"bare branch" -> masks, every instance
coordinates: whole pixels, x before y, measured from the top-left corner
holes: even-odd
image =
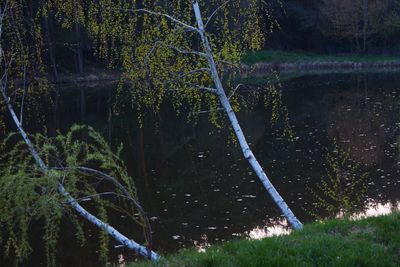
[[[245,86],[242,84],[238,84],[234,90],[232,92],[228,98],[228,100],[230,100],[236,92],[241,86]]]
[[[206,110],[204,111],[194,112],[194,114],[204,114],[216,111],[222,111],[225,109],[223,108],[220,108],[216,109]]]
[[[161,257],[157,253],[153,252],[149,247],[145,247],[128,238],[122,234],[116,229],[96,217],[90,213],[78,203],[76,199],[71,196],[65,189],[63,185],[60,183],[57,188],[60,194],[63,195],[74,210],[83,217],[98,227],[102,229],[112,236],[118,241],[125,246],[135,251],[140,254],[153,260],[157,260]],[[3,99],[14,122],[20,134],[28,148],[31,154],[35,161],[42,171],[46,173],[50,170],[41,158],[38,153],[34,147],[27,134],[23,128],[10,102],[10,100],[6,93],[5,87],[2,81],[0,81],[0,91],[3,97]],[[122,185],[117,181],[116,185]],[[111,181],[115,182],[115,179],[111,179]],[[132,201],[135,205],[136,201]],[[138,210],[138,206],[136,206]]]
[[[157,260],[161,257],[149,248],[141,245],[133,240],[128,238],[109,224],[104,222],[89,212],[76,201],[64,187],[60,182],[57,186],[58,192],[64,197],[69,205],[81,216],[107,233],[119,242],[126,247],[135,251],[139,254],[153,260]],[[50,175],[54,175],[39,155],[30,139],[25,131],[18,118],[10,101],[10,99],[6,92],[7,82],[7,70],[8,72],[7,64],[11,64],[12,56],[10,62],[5,62],[5,59],[3,58],[4,52],[1,45],[1,37],[0,39],[0,63],[5,63],[5,67],[3,77],[0,81],[0,92],[11,117],[30,153],[36,163],[43,173],[47,173]],[[4,13],[0,5],[0,38],[2,33],[2,26]],[[138,204],[137,209],[139,210],[140,206]],[[114,183],[118,186],[122,184]],[[137,203],[136,201],[132,203]]]
[[[186,82],[185,84],[189,85],[190,86],[192,87],[190,88],[195,88],[209,92],[216,94],[218,92],[217,89],[208,87],[201,86],[199,85]]]
[[[151,54],[153,54],[154,51],[158,45],[160,45],[171,49],[179,53],[186,54],[190,54],[197,55],[202,57],[206,57],[206,54],[202,52],[196,51],[187,50],[183,48],[177,47],[173,45],[164,43],[165,42],[160,41],[156,41],[153,45],[149,52],[146,56],[145,61],[146,66]]]
[[[231,66],[238,69],[240,68],[240,64],[231,62],[230,61],[222,60],[218,60],[215,62],[220,63]]]
[[[229,0],[225,1],[224,3],[214,10],[214,11],[209,17],[206,23],[205,24],[204,28],[206,29],[208,25],[212,19],[220,9],[221,9],[227,4],[231,1]]]
[[[114,192],[103,192],[99,193],[86,196],[76,199],[77,202],[85,202],[90,201],[95,197],[102,196],[106,196],[111,195],[116,196],[125,197],[124,195],[118,194]]]
[[[20,122],[22,126],[23,124],[23,115],[24,107],[24,103],[26,92],[26,65],[24,65],[23,80],[23,93],[21,101],[20,114]]]
[[[137,199],[133,198],[129,192],[118,180],[111,176],[105,173],[91,168],[85,167],[76,167],[76,169],[83,172],[96,174],[105,179],[113,183],[116,187],[122,191],[125,196],[125,198],[129,199],[134,205],[145,223],[146,231],[146,238],[149,244],[149,249],[151,248],[152,244],[152,239],[151,234],[152,232],[150,223],[144,210],[140,204],[139,203]]]
[[[197,33],[198,29],[197,28],[181,21],[167,14],[159,12],[152,11],[145,9],[129,9],[117,8],[117,10],[124,11],[135,12],[139,12],[146,13],[157,16],[161,16],[166,18],[192,31],[196,31]]]
[[[210,72],[210,69],[208,68],[202,68],[198,69],[192,70],[186,73],[182,73],[181,75],[177,75],[176,78],[169,80],[166,84],[181,80],[183,78],[190,76],[190,75],[202,72]]]

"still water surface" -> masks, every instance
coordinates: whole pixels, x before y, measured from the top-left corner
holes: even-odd
[[[243,159],[239,149],[229,142],[229,131],[216,129],[207,121],[207,116],[201,117],[196,125],[190,123],[184,115],[179,116],[166,105],[159,116],[151,116],[145,121],[143,130],[138,127],[134,115],[109,116],[115,85],[90,87],[60,88],[57,110],[46,116],[46,124],[51,133],[56,127],[65,130],[75,123],[83,123],[91,125],[101,132],[115,146],[121,142],[124,144],[124,159],[138,188],[140,199],[151,220],[153,229],[154,249],[162,253],[174,252],[182,248],[196,247],[201,251],[209,245],[243,236],[253,238],[259,238],[288,232],[287,224],[267,195],[261,184]],[[400,81],[397,73],[335,74],[310,75],[285,81],[282,86],[284,103],[288,106],[290,123],[293,127],[295,142],[290,142],[280,135],[280,126],[270,127],[270,112],[261,104],[253,110],[244,110],[238,114],[239,120],[256,156],[274,184],[297,216],[304,222],[312,221],[309,211],[323,212],[315,209],[315,197],[307,188],[319,183],[326,174],[325,154],[335,138],[340,149],[350,149],[351,158],[360,163],[369,174],[369,186],[364,209],[358,216],[389,212],[400,207],[400,159],[399,150],[400,122]],[[124,220],[119,218],[124,233],[137,235]],[[76,261],[81,263],[92,259],[87,257]],[[39,129],[40,125],[31,125],[32,129]],[[116,249],[116,255],[124,252]]]

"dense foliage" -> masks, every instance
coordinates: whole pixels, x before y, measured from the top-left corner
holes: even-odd
[[[366,0],[329,0],[325,1],[313,0],[289,0],[284,3],[283,9],[276,9],[274,14],[281,26],[281,31],[275,31],[267,44],[268,47],[283,50],[302,50],[310,52],[339,53],[399,54],[399,48],[398,44],[399,38],[399,24],[400,12],[398,0],[384,0],[380,1]]]
[[[48,171],[43,172],[35,163],[25,143],[18,140],[19,136],[11,133],[2,143],[0,150],[1,154],[0,161],[0,223],[1,227],[0,236],[0,244],[5,250],[6,255],[14,257],[17,262],[27,258],[31,251],[32,242],[44,243],[46,249],[48,265],[54,266],[57,241],[62,220],[71,220],[76,228],[76,236],[81,245],[85,244],[84,222],[70,207],[64,196],[59,193],[57,189],[59,183],[63,184],[67,191],[80,202],[84,203],[95,214],[104,221],[108,222],[108,211],[113,210],[122,213],[130,218],[140,226],[145,227],[143,213],[139,212],[130,201],[136,201],[136,190],[132,179],[128,175],[123,163],[119,158],[122,146],[115,154],[110,148],[105,140],[90,127],[74,125],[66,135],[60,133],[51,139],[41,134],[36,134],[33,138],[35,147],[49,167]],[[34,221],[43,221],[43,240],[33,240],[29,232]],[[100,230],[100,241],[98,245],[102,261],[107,260],[108,240],[108,235]],[[117,185],[124,185],[123,189]],[[12,147],[10,151],[5,150]]]
[[[187,25],[196,25],[193,13],[191,1],[178,0],[161,2],[147,1],[86,1],[74,6],[68,1],[48,1],[46,8],[53,11],[58,18],[67,26],[74,22],[83,24],[92,40],[96,54],[113,66],[121,67],[124,72],[124,78],[121,82],[117,107],[130,104],[138,113],[140,122],[146,111],[158,112],[167,95],[172,96],[174,107],[179,111],[186,103],[190,107],[192,114],[204,110],[210,110],[209,115],[211,121],[218,126],[218,98],[205,89],[212,86],[212,80],[208,70],[207,60],[202,55],[202,47],[198,33]],[[245,51],[259,49],[264,45],[266,28],[264,20],[269,14],[269,7],[262,1],[255,0],[247,1],[201,1],[204,17],[210,17],[207,30],[212,43],[219,69],[223,72],[233,72]],[[235,94],[231,100],[237,110],[240,106]],[[276,22],[269,20],[271,29],[276,26]],[[234,85],[232,84],[225,89],[233,91]]]

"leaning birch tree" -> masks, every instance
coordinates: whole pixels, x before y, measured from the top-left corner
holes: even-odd
[[[247,50],[255,50],[263,47],[266,32],[271,31],[278,23],[272,18],[270,7],[267,1],[251,0],[239,0],[223,1],[217,0],[201,1],[202,6],[209,14],[206,20],[203,19],[199,2],[194,0],[152,1],[119,1],[103,0],[100,5],[93,3],[86,6],[88,32],[97,42],[97,52],[99,56],[106,59],[112,64],[120,63],[125,72],[124,79],[118,93],[125,102],[127,98],[138,112],[139,120],[143,121],[143,113],[147,110],[158,112],[166,96],[171,96],[173,105],[178,109],[186,106],[182,103],[188,103],[194,114],[208,112],[211,121],[218,127],[222,127],[223,119],[221,111],[225,111],[234,134],[242,150],[243,155],[254,170],[261,182],[290,224],[296,229],[302,229],[302,224],[296,217],[273,185],[257,160],[246,140],[235,113],[240,110],[240,97],[236,92],[241,85],[235,85],[232,79],[221,80],[221,72],[225,77],[232,74],[232,66],[239,67],[241,55]],[[273,100],[273,111],[279,111],[280,96],[276,89],[270,88],[278,99]],[[126,97],[125,83],[129,83],[128,91],[130,96]],[[68,14],[67,10],[62,9],[59,13]]]
[[[299,230],[302,228],[302,224],[293,213],[284,200],[275,188],[267,176],[265,172],[257,160],[248,144],[232,107],[226,94],[220,78],[214,58],[213,53],[209,39],[206,33],[204,24],[198,1],[194,0],[192,2],[194,15],[197,22],[197,26],[196,31],[199,35],[203,46],[204,56],[207,58],[209,71],[213,81],[215,88],[213,92],[217,95],[220,102],[228,117],[240,145],[243,154],[272,198],[278,206],[288,221],[293,227],[294,229]]]
[[[223,110],[227,115],[233,132],[246,158],[260,180],[289,222],[296,229],[301,229],[302,225],[276,190],[255,157],[245,138],[235,114],[243,106],[241,96],[236,93],[240,86],[235,84],[233,77],[238,68],[242,54],[247,50],[256,50],[261,48],[266,40],[265,34],[278,25],[271,16],[271,11],[267,1],[257,0],[233,0],[229,1],[211,0],[201,2],[189,0],[156,1],[150,0],[109,0],[87,1],[61,0],[43,0],[41,10],[43,15],[50,10],[66,28],[77,22],[76,14],[79,9],[79,22],[86,30],[94,42],[96,53],[99,57],[108,61],[111,66],[120,65],[125,72],[117,93],[119,97],[115,112],[120,112],[117,107],[129,104],[136,110],[140,122],[144,122],[146,112],[159,112],[164,99],[171,98],[174,106],[177,110],[184,110],[187,103],[191,110],[190,114],[208,114],[211,122],[217,127],[223,127],[224,120]],[[59,195],[66,199],[67,206],[85,219],[103,230],[123,245],[143,255],[155,260],[160,257],[155,253],[124,236],[100,217],[96,217],[83,207],[71,191],[63,185],[66,165],[62,176],[59,169],[49,165],[36,142],[32,142],[22,126],[22,116],[18,117],[14,109],[15,93],[10,94],[10,89],[15,87],[9,82],[19,80],[10,78],[6,62],[13,62],[10,56],[5,57],[5,50],[1,50],[1,61],[4,66],[3,77],[0,89],[5,106],[12,118],[41,175],[55,182],[55,188]],[[76,178],[81,173],[89,172],[112,181],[122,195],[126,196],[117,179],[102,172],[98,173],[93,169],[81,167],[72,165],[79,173],[66,173]],[[268,88],[273,113],[272,120],[276,119],[277,113],[286,113],[281,107],[280,93],[272,86]],[[35,62],[28,56],[23,56],[24,64]],[[206,20],[203,19],[200,6],[208,15]],[[44,88],[39,79],[36,87]],[[12,49],[7,49],[8,55],[12,55]],[[35,57],[40,58],[40,53],[34,53]]]
[[[4,153],[0,158],[1,167],[0,174],[0,200],[1,204],[0,225],[8,228],[5,237],[0,230],[0,243],[5,242],[6,253],[12,252],[17,261],[27,257],[31,250],[28,236],[29,222],[33,219],[44,219],[45,223],[45,241],[48,265],[56,265],[54,259],[55,244],[58,234],[60,222],[63,218],[63,211],[72,211],[71,217],[79,232],[83,231],[77,215],[86,221],[99,228],[101,232],[111,237],[123,246],[143,256],[153,260],[159,259],[159,255],[146,246],[141,245],[127,237],[107,222],[107,208],[111,207],[117,210],[125,212],[146,229],[147,241],[150,242],[151,229],[145,213],[136,198],[136,193],[134,185],[118,155],[113,153],[104,139],[90,127],[74,126],[67,135],[58,134],[54,139],[38,134],[32,139],[24,129],[22,122],[24,112],[22,108],[18,116],[12,103],[18,100],[25,101],[25,90],[22,96],[18,95],[19,83],[14,72],[31,59],[25,58],[29,53],[25,54],[30,48],[24,46],[21,31],[22,21],[14,21],[21,18],[22,11],[19,1],[9,1],[0,7],[0,63],[1,69],[0,92],[3,101],[1,107],[7,110],[22,140],[9,142],[15,135],[10,135],[1,143],[0,148]],[[98,192],[97,185],[105,181],[112,185],[116,190],[104,192]],[[74,135],[81,135],[83,130],[94,143],[85,144],[75,139]],[[80,203],[88,201],[93,201],[98,212],[97,217]],[[118,199],[116,206],[100,198],[104,196],[109,196]],[[97,165],[100,169],[94,169],[82,164]],[[102,243],[103,249],[107,250],[108,242]],[[14,20],[12,25],[7,24],[10,18]],[[107,241],[108,237],[103,235],[100,239]],[[9,151],[3,151],[4,145],[7,150],[12,147]],[[25,29],[23,34],[30,34]],[[84,238],[82,232],[79,239]],[[10,38],[17,35],[16,39]]]

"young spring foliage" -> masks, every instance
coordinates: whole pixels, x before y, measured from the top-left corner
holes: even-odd
[[[1,45],[2,51],[0,63],[1,82],[7,84],[6,93],[14,104],[14,108],[18,111],[21,122],[33,120],[36,122],[44,122],[44,116],[43,115],[52,103],[50,92],[51,87],[47,81],[45,64],[43,60],[44,55],[43,32],[39,14],[37,13],[38,5],[37,1],[0,0],[0,5],[2,13],[1,28]],[[3,136],[10,131],[7,127],[4,116],[7,112],[3,101],[0,101],[0,135]]]
[[[66,219],[64,211],[68,211],[68,217],[76,228],[76,237],[83,246],[85,242],[84,222],[71,208],[66,201],[65,197],[57,191],[60,182],[70,194],[89,209],[94,214],[104,221],[108,222],[108,212],[112,210],[124,213],[141,227],[145,228],[145,222],[141,212],[136,209],[129,200],[136,200],[136,190],[132,178],[128,176],[126,169],[119,157],[121,146],[115,154],[110,148],[104,138],[90,127],[74,125],[65,136],[60,133],[51,139],[41,134],[37,134],[32,138],[36,149],[49,167],[48,171],[44,172],[37,167],[24,143],[18,140],[17,134],[10,134],[1,145],[0,192],[0,224],[2,228],[0,234],[0,244],[4,249],[6,255],[14,257],[17,262],[27,258],[31,251],[31,243],[39,241],[30,239],[29,231],[33,220],[43,222],[42,226],[43,236],[43,243],[46,249],[48,266],[55,266],[55,256],[57,240],[59,235],[61,221]],[[101,260],[107,260],[108,235],[100,230],[99,247]],[[114,181],[105,178],[99,171],[113,177]],[[116,185],[115,181],[123,185],[124,189]],[[90,168],[96,169],[95,173]],[[13,148],[6,152],[9,147]]]
[[[66,26],[76,23],[82,23],[93,41],[98,56],[108,61],[111,66],[123,67],[124,75],[120,85],[115,111],[121,112],[120,106],[128,105],[138,112],[139,121],[143,123],[143,116],[148,112],[159,112],[162,104],[168,96],[171,100],[177,112],[190,107],[190,115],[196,114],[207,109],[211,123],[221,127],[221,116],[219,112],[219,102],[217,96],[209,91],[213,83],[198,34],[193,28],[196,24],[191,1],[185,0],[162,1],[130,0],[70,1],[48,0],[45,9],[54,12]],[[268,1],[252,0],[240,0],[232,1],[210,0],[201,2],[202,9],[209,18],[206,25],[220,74],[237,73],[242,55],[249,50],[256,50],[262,48],[266,40],[266,34],[279,25],[271,16],[271,6]],[[225,75],[227,95],[231,94],[237,86],[229,79],[234,75]],[[238,98],[237,94],[233,94],[230,100],[235,111],[239,110],[243,103]]]
[[[13,67],[8,71],[11,75],[8,80],[9,90],[13,95],[15,109],[20,110],[21,103],[26,102],[22,111],[28,110],[24,116],[29,120],[29,114],[43,114],[37,110],[43,107],[43,103],[51,104],[48,85],[43,77],[46,70],[43,63],[43,58],[48,55],[43,46],[44,33],[40,23],[42,18],[51,15],[55,17],[58,24],[66,28],[71,28],[78,24],[87,31],[98,57],[104,59],[113,67],[122,68],[124,74],[119,86],[114,111],[118,113],[124,111],[124,106],[131,106],[135,111],[141,124],[147,112],[159,112],[162,104],[167,98],[178,113],[184,111],[190,120],[196,121],[198,114],[208,114],[209,120],[217,127],[222,127],[223,116],[220,111],[218,97],[206,89],[213,86],[206,59],[202,54],[202,46],[197,33],[170,18],[174,17],[187,25],[195,25],[191,2],[186,0],[162,1],[130,0],[71,1],[49,0],[20,2],[12,0],[8,2],[9,8],[4,19],[3,49],[10,55],[16,51],[18,58],[13,59]],[[210,39],[218,69],[224,77],[225,88],[235,113],[247,105],[247,101],[237,93],[235,79],[240,71],[239,62],[246,51],[262,49],[269,33],[280,25],[272,16],[273,10],[280,1],[241,0],[231,1],[211,0],[201,1],[202,9],[207,16],[206,29]],[[268,102],[280,102],[279,89],[272,85],[267,87]],[[272,123],[283,116],[285,121],[288,117],[271,105],[273,113]]]

